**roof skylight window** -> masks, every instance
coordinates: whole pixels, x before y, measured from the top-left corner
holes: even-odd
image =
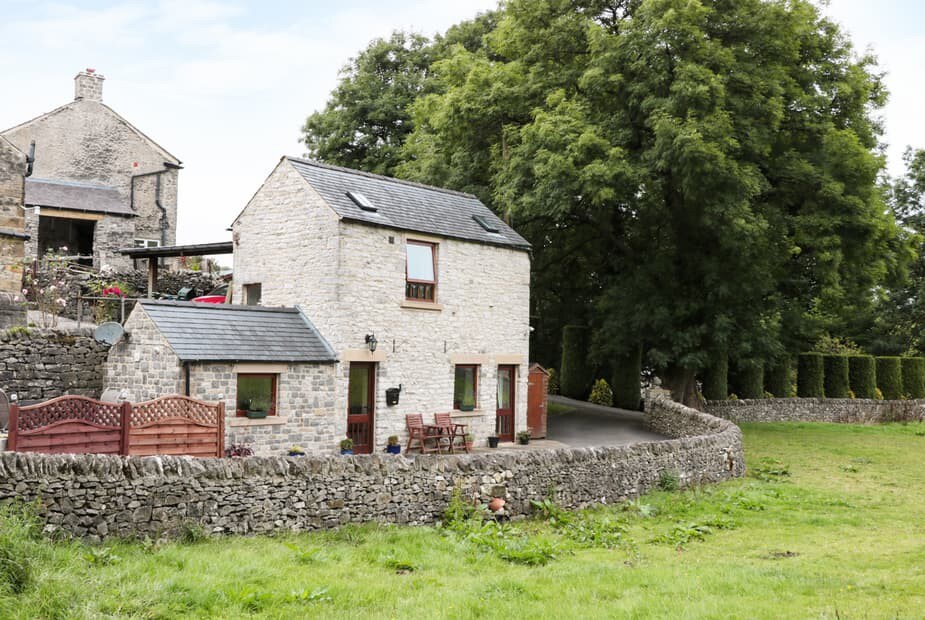
[[[473,219],[485,230],[490,233],[499,233],[500,231],[497,225],[493,223],[490,219],[485,216],[479,215],[472,215]]]
[[[378,208],[365,196],[359,192],[351,191],[346,191],[347,196],[363,210],[371,212],[377,212]]]

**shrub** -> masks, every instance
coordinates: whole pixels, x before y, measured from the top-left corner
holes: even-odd
[[[848,358],[844,355],[825,355],[823,359],[824,361],[824,393],[827,398],[847,398],[849,386]]]
[[[824,354],[837,355],[859,355],[863,354],[862,349],[855,342],[848,338],[834,337],[827,335],[823,335],[816,343],[813,347],[812,351]]]
[[[589,399],[589,402],[599,405],[610,407],[613,403],[613,394],[611,389],[607,382],[603,379],[598,379],[593,385]]]
[[[724,353],[715,357],[711,365],[702,371],[703,396],[708,400],[722,400],[726,398],[729,392],[728,383],[728,356]]]
[[[783,398],[789,397],[792,393],[791,376],[791,361],[789,357],[782,357],[767,368],[764,378],[766,391],[775,396]]]
[[[916,399],[925,398],[925,358],[919,357],[903,357],[901,363],[901,368],[903,387],[903,394],[909,398]]]
[[[746,399],[758,399],[763,397],[764,393],[764,369],[760,361],[749,360],[743,362],[738,366],[734,375],[733,388],[740,397]]]
[[[799,397],[807,398],[824,396],[824,367],[822,354],[818,353],[803,353],[798,356],[797,389],[797,393]]]
[[[560,390],[563,395],[571,398],[584,399],[588,393],[591,374],[587,359],[589,347],[589,331],[587,327],[576,325],[568,325],[563,328],[562,345],[562,356],[560,366]]]
[[[876,362],[874,357],[869,355],[855,355],[848,357],[849,371],[849,382],[850,390],[854,393],[857,398],[867,399],[871,399],[875,398],[876,383]]]
[[[878,357],[876,360],[876,371],[877,385],[881,392],[884,399],[889,400],[899,400],[903,395],[902,375],[901,366],[901,358],[897,357]]]
[[[612,380],[613,405],[619,408],[631,410],[639,410],[642,399],[640,385],[642,349],[639,347],[631,353],[616,358]]]
[[[555,368],[549,368],[547,372],[548,372],[547,390],[547,394],[552,395],[558,395],[560,390],[559,385],[559,378],[558,373]]]

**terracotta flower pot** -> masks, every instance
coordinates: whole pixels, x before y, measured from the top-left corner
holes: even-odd
[[[488,505],[489,509],[493,512],[497,512],[505,506],[506,502],[503,498],[497,497],[493,497],[490,501]]]

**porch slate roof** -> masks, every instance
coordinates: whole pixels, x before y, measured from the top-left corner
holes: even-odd
[[[135,216],[134,211],[116,188],[109,186],[67,181],[35,178],[26,178],[24,205],[128,216]]]
[[[497,216],[474,195],[425,185],[293,157],[286,158],[299,173],[321,196],[341,218],[364,223],[525,250],[531,247],[527,241]],[[362,209],[347,195],[347,191],[362,194],[378,209],[374,212]],[[489,232],[472,217],[479,216],[488,221],[499,232]]]
[[[337,361],[337,356],[329,344],[299,308],[265,308],[249,306],[146,300],[140,300],[140,304],[181,361],[200,362],[204,361],[223,362],[297,362],[332,363]]]

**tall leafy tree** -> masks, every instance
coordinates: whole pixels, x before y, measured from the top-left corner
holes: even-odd
[[[625,353],[643,341],[680,399],[692,402],[695,373],[717,349],[744,360],[775,356],[826,325],[838,325],[848,312],[871,306],[874,287],[899,267],[903,242],[874,182],[883,164],[876,150],[880,127],[870,113],[883,103],[884,93],[872,58],[855,56],[848,40],[804,0],[640,0],[636,1],[510,0],[495,30],[485,37],[487,50],[459,50],[433,65],[443,90],[419,98],[414,105],[414,131],[406,139],[401,175],[476,192],[513,220],[536,246],[538,284],[535,311],[548,306],[585,317],[597,328],[596,351],[601,359]],[[566,299],[554,295],[559,285],[570,289]]]

